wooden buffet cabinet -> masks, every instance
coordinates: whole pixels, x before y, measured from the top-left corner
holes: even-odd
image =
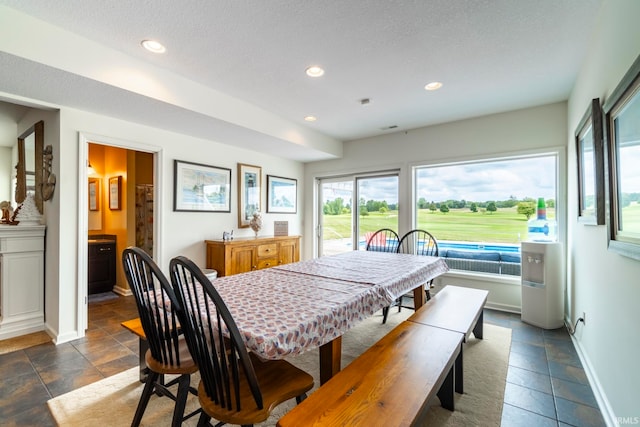
[[[236,238],[232,240],[206,240],[206,268],[215,269],[220,277],[262,269],[299,261],[300,257],[300,236],[272,236],[265,237]]]

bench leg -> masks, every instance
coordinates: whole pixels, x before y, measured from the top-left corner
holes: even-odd
[[[480,315],[476,324],[473,330],[474,336],[478,339],[483,339],[483,310],[481,310]]]
[[[452,366],[447,375],[437,394],[437,395],[440,400],[442,407],[451,411],[454,411],[454,385],[455,371],[455,367]]]
[[[460,394],[463,394],[463,344],[461,343],[460,351],[456,359],[455,364],[455,391]]]
[[[146,364],[145,356],[147,351],[149,348],[148,344],[146,340],[140,337],[139,340],[139,376],[140,382],[145,383],[148,375],[149,375],[149,370]]]

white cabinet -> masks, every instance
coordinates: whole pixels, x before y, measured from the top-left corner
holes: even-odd
[[[26,334],[44,329],[44,244],[45,226],[19,226],[0,225],[0,340]]]

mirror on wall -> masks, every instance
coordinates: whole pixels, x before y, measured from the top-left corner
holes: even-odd
[[[43,179],[44,125],[44,121],[39,121],[33,126],[18,137],[18,161],[16,167],[16,177],[15,200],[18,204],[22,203],[28,193],[33,193],[36,205],[41,214],[43,211]]]

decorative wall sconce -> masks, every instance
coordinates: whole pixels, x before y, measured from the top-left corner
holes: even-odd
[[[42,199],[45,201],[50,200],[53,196],[55,188],[56,182],[56,177],[54,173],[52,173],[52,161],[53,157],[51,145],[47,145],[43,151],[43,172],[42,195]]]

